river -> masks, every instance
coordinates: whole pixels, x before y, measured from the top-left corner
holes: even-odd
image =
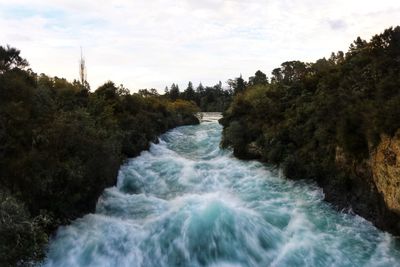
[[[90,214],[76,220],[70,225],[60,228],[50,244],[45,267],[102,266],[116,267],[133,266],[149,267],[176,266],[368,266],[400,266],[400,242],[389,234],[378,230],[369,222],[355,215],[339,213],[323,200],[323,192],[314,184],[303,181],[293,181],[285,179],[274,169],[256,161],[242,161],[234,158],[231,151],[219,149],[222,128],[218,123],[216,114],[206,114],[201,125],[178,127],[161,136],[159,144],[152,144],[149,151],[142,152],[140,156],[129,160],[121,167],[116,186],[106,189],[98,202],[95,214]]]

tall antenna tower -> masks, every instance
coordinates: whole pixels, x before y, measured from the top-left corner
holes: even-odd
[[[82,46],[81,48],[81,52],[80,67],[79,72],[80,70],[80,80],[82,85],[85,85],[86,84],[86,80],[87,76],[86,78],[87,73],[86,72],[85,59],[84,59],[82,51]]]

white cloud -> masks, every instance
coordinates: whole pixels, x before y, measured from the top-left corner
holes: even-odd
[[[42,1],[26,0],[0,1],[0,39],[3,43],[18,47],[30,62],[35,71],[73,79],[78,77],[79,46],[83,45],[88,67],[88,79],[94,88],[109,79],[133,89],[154,87],[161,90],[173,82],[178,82],[183,88],[189,79],[196,83],[214,84],[220,80],[225,81],[242,73],[245,77],[251,75],[259,68],[267,73],[284,61],[296,59],[308,61],[329,55],[331,51],[345,50],[358,35],[366,39],[390,26],[395,26],[400,15],[400,2],[391,0],[381,1],[273,0],[228,1],[218,0],[197,0],[175,1],[170,0],[138,1],[120,0],[116,1],[62,0]]]

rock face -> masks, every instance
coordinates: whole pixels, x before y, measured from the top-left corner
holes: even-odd
[[[200,120],[199,119],[196,115],[191,114],[189,115],[179,115],[176,122],[177,126],[190,125],[196,125],[200,124]]]
[[[371,161],[371,167],[375,184],[379,192],[383,197],[385,203],[388,208],[400,216],[400,130],[391,138],[385,135],[381,135],[381,141],[372,156]]]
[[[400,235],[400,129],[393,138],[382,134],[381,140],[377,147],[371,149],[370,157],[361,161],[347,158],[341,149],[337,146],[335,162],[338,168],[342,170],[350,179],[343,185],[331,184],[329,180],[320,185],[324,188],[325,195],[327,200],[335,204],[340,208],[351,208],[354,212],[371,221],[378,227],[388,231],[396,235]]]
[[[246,152],[249,158],[256,159],[257,159],[261,158],[262,154],[262,148],[258,146],[256,142],[252,142],[248,144],[246,148]]]

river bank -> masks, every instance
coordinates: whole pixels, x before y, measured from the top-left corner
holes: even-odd
[[[327,200],[336,205],[339,210],[350,210],[369,220],[382,229],[400,236],[400,148],[399,130],[400,126],[400,101],[399,80],[400,66],[399,61],[400,27],[396,26],[375,35],[368,41],[358,37],[349,47],[348,51],[334,53],[328,58],[320,58],[314,62],[288,61],[273,70],[269,79],[260,72],[257,82],[248,81],[246,87],[236,93],[230,107],[224,112],[222,145],[233,149],[236,156],[243,158],[255,158],[281,168],[286,177],[293,179],[306,179],[317,182],[324,190]]]

